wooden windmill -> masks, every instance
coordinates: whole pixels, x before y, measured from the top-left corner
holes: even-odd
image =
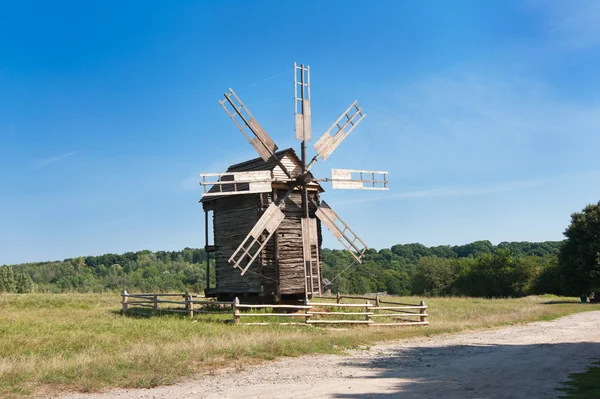
[[[321,263],[321,224],[325,225],[358,262],[362,261],[367,246],[320,196],[324,190],[319,182],[331,182],[334,189],[387,190],[387,171],[332,169],[331,178],[315,178],[310,171],[318,159],[326,160],[366,115],[356,102],[352,103],[313,146],[317,153],[307,163],[306,142],[311,140],[310,67],[294,64],[294,77],[295,129],[296,139],[301,141],[300,158],[292,149],[280,150],[231,88],[219,103],[261,157],[230,166],[225,173],[201,174],[204,193],[201,200],[205,213],[206,252],[215,252],[216,287],[210,287],[207,258],[207,296],[216,296],[223,300],[236,297],[265,302],[276,302],[288,300],[305,300],[322,293]],[[213,229],[214,245],[208,245],[209,211],[213,212]]]

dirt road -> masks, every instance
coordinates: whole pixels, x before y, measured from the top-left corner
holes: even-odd
[[[573,315],[549,322],[540,322],[494,330],[384,343],[363,351],[353,351],[347,356],[322,355],[288,359],[259,365],[240,372],[228,371],[171,386],[144,390],[116,390],[102,394],[86,395],[69,395],[68,398],[103,399],[126,398],[395,398],[443,398],[447,399],[470,398],[551,398],[559,396],[555,389],[570,373],[584,371],[593,360],[600,360],[600,310]]]

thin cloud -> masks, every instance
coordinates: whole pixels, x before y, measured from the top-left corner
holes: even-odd
[[[59,162],[67,158],[76,154],[76,153],[77,152],[73,151],[65,154],[39,160],[38,160],[33,168],[33,170],[37,170],[47,166],[54,163]]]

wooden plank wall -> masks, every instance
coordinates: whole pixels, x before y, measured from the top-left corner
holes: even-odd
[[[282,163],[294,178],[300,175],[302,171],[301,165],[294,159],[292,157],[290,154],[286,154],[281,160],[281,164]],[[280,165],[276,165],[273,169],[273,175],[276,180],[288,180],[287,176],[279,166]]]
[[[255,195],[242,195],[220,199],[214,202],[213,222],[214,236],[214,242],[216,246],[215,259],[216,281],[216,292],[220,293],[235,294],[253,293],[258,294],[261,290],[261,282],[259,277],[251,272],[241,277],[239,269],[233,268],[228,259],[239,245],[258,220],[260,216],[259,209],[259,194]]]
[[[277,232],[269,241],[256,261],[245,275],[241,277],[239,269],[234,268],[227,262],[229,258],[258,220],[264,211],[272,201],[272,194],[268,193],[221,198],[214,202],[215,209],[213,215],[214,240],[216,247],[216,275],[217,279],[216,292],[220,294],[234,294],[238,295],[249,294],[262,296],[293,295],[303,297],[305,288],[301,225],[300,220],[303,215],[301,191],[291,193],[281,210],[286,216]],[[317,226],[319,246],[319,260],[321,257],[321,249],[322,239],[320,223],[317,219]],[[317,191],[309,191],[309,195],[318,203],[319,195]],[[316,208],[311,201],[310,214],[313,218]],[[286,190],[276,190],[278,196],[283,196]],[[276,252],[280,255],[277,265]],[[278,288],[276,282],[279,278],[280,283]]]
[[[302,234],[300,219],[303,217],[301,192],[297,191],[292,193],[286,201],[282,210],[286,216],[279,228],[277,232],[277,236],[279,251],[279,263],[280,293],[283,295],[304,295],[305,286],[304,277],[305,279],[303,259]],[[317,227],[320,251],[322,240],[320,223],[317,223]],[[318,192],[309,192],[309,194],[318,203]],[[311,201],[310,213],[313,218],[316,208]],[[278,195],[284,195],[283,190]]]

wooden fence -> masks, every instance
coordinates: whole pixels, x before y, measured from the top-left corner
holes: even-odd
[[[427,310],[428,308],[422,300],[419,305],[396,302],[376,295],[374,297],[362,296],[338,295],[334,297],[318,297],[319,302],[309,302],[305,305],[269,304],[243,304],[236,298],[230,302],[217,301],[200,296],[187,293],[181,294],[130,294],[123,290],[122,295],[122,314],[139,308],[146,308],[156,312],[186,313],[192,319],[195,314],[214,315],[232,315],[232,319],[226,319],[226,321],[247,325],[266,325],[275,323],[289,325],[348,324],[363,324],[371,326],[392,326],[425,325],[429,324]],[[302,318],[304,322],[283,322],[288,318]],[[255,322],[242,322],[242,320],[255,320],[268,318],[268,321]],[[364,300],[364,303],[344,302],[344,300]]]

